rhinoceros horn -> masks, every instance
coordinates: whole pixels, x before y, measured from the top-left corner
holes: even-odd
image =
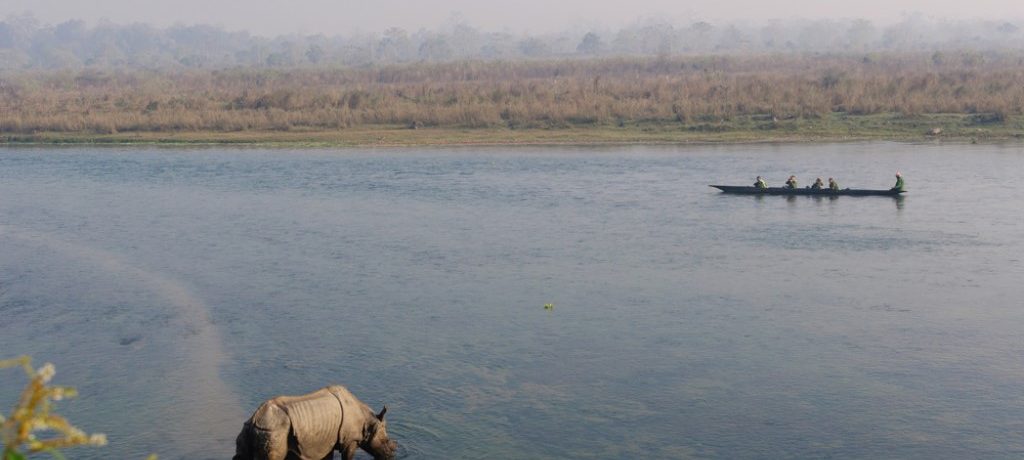
[[[379,414],[376,415],[376,418],[381,421],[385,420],[384,419],[384,417],[387,411],[387,408],[385,404]]]

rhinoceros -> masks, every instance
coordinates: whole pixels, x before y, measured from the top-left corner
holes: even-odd
[[[387,436],[385,419],[386,405],[377,415],[343,386],[334,385],[300,396],[279,396],[264,402],[246,422],[236,440],[236,453],[232,460],[320,460],[333,458],[334,450],[340,451],[344,460],[354,459],[356,449],[360,448],[372,455],[375,460],[394,460],[397,444]]]

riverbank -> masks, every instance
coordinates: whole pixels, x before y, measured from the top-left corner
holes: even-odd
[[[164,131],[101,133],[89,132],[51,132],[0,135],[0,143],[7,145],[49,145],[72,144],[125,145],[139,144],[162,145],[253,145],[361,147],[369,146],[588,144],[780,143],[833,142],[884,140],[907,142],[941,141],[958,142],[1024,142],[1024,116],[1016,116],[994,123],[981,116],[952,114],[905,117],[895,114],[852,116],[834,114],[823,118],[781,120],[750,116],[727,121],[688,124],[657,122],[623,124],[619,126],[584,125],[555,128],[524,129],[435,127],[413,129],[405,126],[362,126],[340,129],[251,130],[229,132],[207,131]]]
[[[783,142],[874,140],[918,141],[940,139],[968,142],[996,142],[1024,138],[1024,54],[959,54],[950,59],[926,53],[888,53],[877,55],[850,54],[821,56],[793,55],[694,56],[505,61],[421,63],[361,68],[266,68],[157,70],[88,68],[75,71],[20,71],[0,73],[0,141],[7,143],[268,144],[350,146],[390,145]]]

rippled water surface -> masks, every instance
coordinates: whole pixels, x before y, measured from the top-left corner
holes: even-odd
[[[58,365],[57,383],[77,385],[82,396],[58,407],[84,429],[109,433],[108,448],[71,450],[73,458],[228,458],[243,420],[265,398],[341,383],[373,407],[389,404],[389,430],[405,458],[706,457],[1020,458],[1024,453],[1024,194],[1024,150],[1019,146],[877,144],[576,148],[561,147],[357,150],[0,149],[0,358],[26,353]],[[910,191],[905,198],[727,197],[706,186],[711,183],[748,184],[760,173],[775,186],[794,173],[805,183],[833,174],[844,187],[888,188],[895,170],[903,170]],[[0,372],[0,406],[9,407],[25,379],[12,370]]]

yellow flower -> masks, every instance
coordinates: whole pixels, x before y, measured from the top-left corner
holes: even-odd
[[[39,377],[44,384],[49,382],[55,374],[55,366],[51,363],[46,363],[38,369],[37,373],[37,377]]]
[[[88,436],[81,430],[75,427],[69,427],[66,436],[67,438],[77,442],[82,442],[88,439]]]
[[[27,421],[26,423],[32,431],[37,431],[46,430],[52,426],[44,419],[40,418],[34,418]]]

